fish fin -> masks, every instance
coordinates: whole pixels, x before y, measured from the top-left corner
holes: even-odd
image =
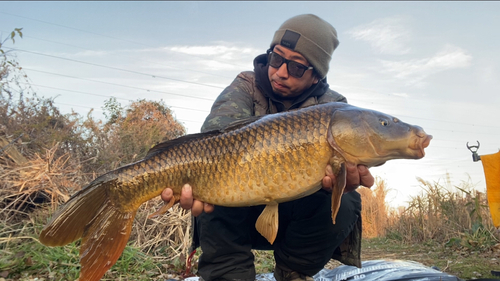
[[[263,118],[265,116],[263,115],[261,116],[251,116],[249,117],[236,120],[230,123],[225,127],[222,129],[218,131],[220,132],[226,132],[235,130],[245,126],[249,124],[253,123],[258,120]]]
[[[79,280],[98,281],[105,273],[118,259],[127,243],[138,206],[130,211],[123,211],[119,208],[114,206],[106,191],[106,186],[114,180],[113,175],[107,174],[98,178],[70,198],[53,217],[40,233],[40,243],[49,246],[62,246],[78,239],[82,238],[80,250],[80,257],[81,271]]]
[[[192,141],[192,140],[196,140],[210,137],[221,134],[221,131],[217,130],[213,131],[212,131],[201,133],[191,134],[183,136],[154,145],[148,152],[144,159],[148,159],[155,155],[164,151],[170,149],[174,146],[180,145],[180,144]]]
[[[342,196],[346,185],[346,178],[347,174],[346,169],[345,162],[344,162],[340,164],[340,168],[339,171],[336,176],[336,181],[333,188],[332,193],[332,208],[331,206],[332,214],[332,218],[333,224],[335,224],[337,215],[340,207],[341,201]]]
[[[236,120],[228,124],[227,126],[220,129],[199,133],[186,135],[181,137],[160,143],[152,147],[148,152],[144,159],[147,159],[161,152],[169,149],[174,146],[187,142],[194,140],[206,138],[222,134],[223,133],[235,130],[257,121],[266,116],[252,116]]]
[[[264,237],[265,237],[272,245],[277,235],[278,229],[278,204],[268,204],[264,209],[258,218],[256,222],[255,226],[258,232]]]
[[[114,265],[122,253],[128,241],[131,232],[136,210],[129,212],[123,212],[112,205],[111,201],[107,200],[106,204],[85,231],[82,238],[82,243],[80,249],[80,261],[81,267],[79,280],[94,281],[100,280],[107,270]]]
[[[42,244],[49,246],[62,246],[81,238],[86,227],[100,211],[107,197],[105,188],[101,186],[104,181],[104,177],[99,177],[87,186],[72,196],[53,216],[50,222],[44,228],[41,232],[39,239]]]
[[[165,214],[177,201],[174,195],[169,202],[162,205],[162,206],[160,209],[148,216],[148,220],[149,219]]]

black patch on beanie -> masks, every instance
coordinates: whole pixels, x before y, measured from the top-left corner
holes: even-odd
[[[286,30],[281,40],[281,41],[280,45],[284,46],[292,50],[294,50],[297,43],[301,35],[298,33],[288,30]]]

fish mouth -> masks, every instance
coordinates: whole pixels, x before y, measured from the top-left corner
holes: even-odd
[[[428,147],[433,136],[432,135],[428,135],[424,132],[423,131],[419,131],[414,139],[414,140],[409,146],[409,148],[417,152],[417,157],[422,159],[425,155],[425,153],[424,149]]]

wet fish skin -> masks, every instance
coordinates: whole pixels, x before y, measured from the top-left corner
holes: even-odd
[[[235,206],[267,205],[255,227],[272,243],[277,232],[277,204],[299,198],[320,190],[325,166],[331,163],[338,179],[332,195],[332,219],[336,216],[345,183],[345,162],[360,163],[370,167],[394,158],[420,158],[430,139],[420,128],[399,122],[394,122],[395,118],[376,112],[340,103],[329,103],[299,110],[264,116],[253,122],[229,129],[223,132],[189,135],[154,147],[143,160],[102,175],[72,197],[49,222],[40,235],[40,241],[46,245],[53,246],[64,245],[82,237],[80,280],[99,280],[110,267],[116,262],[128,240],[135,213],[141,204],[159,195],[166,186],[174,190],[174,198],[163,211],[179,201],[182,184],[189,183],[193,188],[193,195],[196,199],[221,206]],[[394,129],[382,131],[381,119],[388,119]],[[390,143],[392,147],[384,150],[384,143]],[[359,143],[358,147],[350,142]]]

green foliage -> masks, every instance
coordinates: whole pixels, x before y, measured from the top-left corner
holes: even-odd
[[[0,39],[0,54],[1,52],[0,61],[0,94],[4,95],[6,93],[12,96],[12,92],[15,91],[16,86],[20,87],[19,83],[26,82],[26,75],[22,70],[22,69],[17,61],[8,54],[11,52],[7,52],[3,50],[3,46],[9,38],[6,38],[3,40]],[[17,28],[10,33],[10,38],[14,44],[15,42],[14,38],[17,33],[22,39],[22,28]]]
[[[62,247],[48,247],[40,243],[37,238],[45,220],[47,219],[46,214],[37,213],[32,215],[30,220],[23,221],[15,225],[0,224],[0,271],[8,275],[7,278],[17,280],[27,277],[49,278],[51,280],[74,280],[78,278],[80,268],[79,261],[79,242],[74,242]],[[151,280],[151,276],[157,276],[162,273],[158,271],[157,266],[151,257],[144,254],[139,249],[127,246],[117,262],[104,277],[106,279],[115,280],[119,280],[119,276],[128,278],[128,280]]]
[[[24,28],[15,28],[10,34],[10,38],[8,37],[1,41],[0,42],[0,50],[3,54],[5,52],[1,49],[6,41],[9,39],[12,40],[13,43],[15,43],[15,39],[16,34],[20,37],[22,38],[23,36],[22,29]]]
[[[110,99],[105,101],[103,108],[103,113],[107,120],[107,124],[113,124],[117,122],[117,121],[121,116],[123,109],[120,103],[117,102],[116,98],[112,97]]]
[[[273,251],[256,250],[252,250],[253,255],[254,253],[255,261],[255,266],[256,272],[257,274],[262,273],[266,273],[273,272],[274,270],[275,263]]]

